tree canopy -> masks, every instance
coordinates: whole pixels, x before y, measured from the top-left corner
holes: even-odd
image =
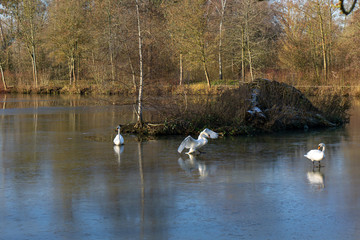
[[[180,83],[179,78],[180,73],[181,82],[190,83],[205,82],[209,87],[218,82],[248,82],[257,77],[271,78],[296,84],[309,84],[356,83],[360,69],[355,63],[360,57],[360,52],[353,47],[359,41],[359,10],[355,7],[356,1],[340,1],[336,4],[331,0],[284,0],[274,1],[240,0],[138,0],[142,48],[142,71],[139,65],[138,24],[135,0],[0,0],[0,70],[8,85],[31,85],[35,87],[49,84],[53,81],[64,80],[67,84],[74,85],[79,81],[104,85],[108,82],[115,82],[120,87],[138,89],[140,72],[148,85],[159,82],[172,85]]]

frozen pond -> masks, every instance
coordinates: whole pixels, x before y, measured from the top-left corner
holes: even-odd
[[[232,137],[212,140],[202,149],[207,153],[195,158],[178,154],[176,150],[184,136],[172,136],[140,143],[135,136],[123,135],[126,143],[122,148],[114,147],[112,142],[117,124],[135,120],[130,107],[113,105],[106,101],[93,106],[90,99],[54,96],[6,96],[0,96],[0,139],[0,233],[0,239],[195,239],[357,239],[360,235],[360,105],[353,107],[351,122],[346,128],[329,130],[286,133],[253,137]],[[323,168],[313,170],[312,163],[302,156],[309,150],[316,148],[320,142],[326,143],[326,159],[322,162]]]

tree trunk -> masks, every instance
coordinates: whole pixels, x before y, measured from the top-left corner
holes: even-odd
[[[0,68],[1,76],[4,88],[5,92],[7,90],[7,86],[4,75],[3,69],[1,64],[0,63]]]
[[[115,68],[113,58],[113,54],[111,49],[110,52],[111,50],[110,56],[111,72],[111,77],[112,81],[115,81]],[[109,48],[111,48],[110,45]]]
[[[152,36],[152,30],[153,14],[154,14],[152,11],[152,1],[148,0],[148,3],[146,9],[146,16],[148,16],[147,21],[144,22],[144,28],[146,29],[146,33],[150,36]],[[147,45],[147,79],[151,80],[152,78],[153,80],[153,60],[152,62],[153,56],[153,43],[152,45],[151,43]]]
[[[35,43],[35,34],[34,29],[35,29],[33,21],[33,19],[31,16],[30,21],[30,31],[31,37],[31,55],[32,61],[33,75],[35,86],[36,88],[38,85],[37,69],[36,60]]]
[[[129,63],[132,76],[132,80],[135,91],[137,90],[136,76],[134,67],[133,66],[130,54],[130,51],[127,44],[125,43],[126,50],[128,57],[128,59]]]
[[[72,54],[69,60],[69,75],[70,85],[76,85],[76,81],[75,66],[75,57],[73,53]]]
[[[249,65],[249,69],[251,80],[252,82],[254,79],[253,72],[252,63],[252,59],[251,52],[249,44],[249,42],[247,43],[248,47],[248,53],[249,61],[248,59]]]
[[[70,59],[68,64],[69,66],[69,84],[71,87],[72,83],[72,68],[71,59]]]
[[[80,68],[81,60],[80,62],[81,57],[79,51],[77,54],[77,61],[75,61],[77,65],[76,68],[76,79],[79,80],[80,80]]]
[[[220,13],[221,17],[219,27],[219,51],[218,55],[219,61],[219,80],[222,80],[223,78],[223,74],[222,57],[222,28],[224,16],[226,4],[226,0],[221,0],[221,11]]]
[[[132,80],[135,91],[137,90],[136,76],[135,72],[130,56],[127,58],[129,58],[129,62],[132,75]]]
[[[7,41],[3,30],[2,24],[2,21],[0,17],[0,32],[3,43],[3,45],[6,49],[7,45]]]
[[[241,43],[242,46],[241,47],[241,80],[243,84],[245,81],[245,44],[244,29],[242,29],[241,35],[242,33],[241,40],[242,38]]]
[[[3,50],[6,50],[7,46],[7,41],[3,30],[1,18],[0,20],[0,31],[2,42],[3,42],[2,47]],[[7,85],[5,79],[2,65],[3,63],[0,63],[0,67],[1,77],[3,85],[5,92],[7,89]],[[7,60],[5,60],[4,63],[9,60],[7,56]]]
[[[75,57],[73,53],[70,58],[69,69],[70,81],[70,85],[76,85],[76,81],[75,66]]]
[[[318,3],[318,10],[319,20],[321,39],[322,52],[323,60],[323,71],[325,83],[327,83],[327,76],[328,72],[327,67],[327,56],[326,41],[325,37],[326,38],[324,30],[324,26],[323,17],[322,15],[320,3]]]
[[[136,4],[137,23],[138,27],[138,32],[139,52],[139,86],[138,101],[138,105],[137,116],[138,114],[137,124],[135,124],[139,127],[142,127],[143,122],[142,115],[142,104],[143,84],[143,65],[142,46],[142,41],[141,30],[140,21],[139,4],[138,0],[135,0]]]
[[[251,80],[252,82],[254,79],[253,74],[252,59],[250,45],[249,29],[249,25],[248,20],[249,22],[248,14],[247,12],[246,16],[245,29],[246,40],[247,44],[248,57],[249,69]]]
[[[322,48],[323,62],[323,66],[324,78],[326,84],[327,82],[327,64],[326,43],[324,31],[322,22],[320,22],[321,28],[320,26],[321,32],[321,42]]]
[[[204,72],[208,87],[211,88],[211,84],[209,74],[207,68],[206,62],[205,47],[203,42],[202,49],[202,53],[201,51],[202,56],[203,68]]]
[[[219,67],[219,80],[222,80],[223,79],[222,62],[221,51],[222,53],[222,20],[221,20],[219,28],[220,29],[219,32],[220,30],[219,37],[219,51],[218,55]]]
[[[332,38],[332,29],[333,23],[332,12],[332,8],[333,7],[329,6],[329,27],[328,31],[329,35],[328,40],[328,54],[327,52],[328,58],[327,57],[328,66],[328,73],[332,71],[332,49],[333,45]]]
[[[94,52],[92,49],[91,53],[92,67],[92,69],[94,78],[97,83],[99,83],[101,81],[99,76],[98,73],[97,68],[95,64],[95,59]]]
[[[207,61],[203,60],[203,66],[206,79],[208,87],[211,88],[211,84],[207,68],[206,62]]]
[[[311,23],[310,25],[310,33],[309,31],[310,37],[310,46],[312,59],[311,60],[315,71],[316,77],[316,79],[319,79],[320,75],[318,66],[317,61],[317,46],[316,42],[313,27]]]
[[[77,78],[76,80],[75,65],[75,57],[73,57],[72,60],[72,70],[73,80],[73,84],[76,85],[76,82]]]
[[[180,53],[179,67],[180,69],[179,68],[180,72],[179,78],[180,82],[179,80],[179,85],[182,85],[183,83],[183,64],[182,53]]]
[[[32,45],[32,65],[33,75],[35,86],[36,88],[38,85],[37,69],[36,60],[35,47],[36,46]]]
[[[108,10],[107,8],[108,16],[108,34],[109,34],[108,38],[108,42],[109,54],[111,69],[111,80],[114,81],[115,79],[115,69],[113,57],[114,55],[113,51],[112,36],[112,30],[111,32],[112,27],[112,23],[111,6],[111,0],[108,0]]]
[[[74,83],[75,87],[77,85],[77,81],[79,78],[79,65],[80,67],[79,61],[80,57],[78,49],[78,43],[79,42],[75,41],[75,51],[73,55],[73,71],[74,79]],[[76,67],[76,64],[78,64],[78,67]]]

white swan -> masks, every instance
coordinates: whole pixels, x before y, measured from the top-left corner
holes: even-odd
[[[206,142],[208,142],[207,138],[216,139],[218,136],[219,135],[215,132],[209,129],[206,128],[199,134],[198,139],[195,139],[190,136],[186,137],[182,142],[178,148],[178,152],[180,153],[182,152],[184,148],[190,149],[188,153],[187,151],[187,154],[197,154],[201,153],[197,150],[208,143]]]
[[[113,141],[115,145],[120,146],[118,145],[122,145],[124,144],[124,140],[121,134],[120,135],[120,131],[121,125],[118,125],[116,129],[118,132],[118,133],[114,139]]]
[[[315,161],[319,162],[319,168],[320,166],[320,161],[325,157],[325,145],[324,143],[320,143],[318,146],[318,149],[311,150],[305,155],[304,156],[312,161],[314,165],[314,161]],[[323,148],[322,149],[322,150],[319,149]]]

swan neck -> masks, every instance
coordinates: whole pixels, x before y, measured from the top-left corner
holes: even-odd
[[[206,135],[204,133],[200,133],[200,134],[198,138],[199,139],[206,139]]]

